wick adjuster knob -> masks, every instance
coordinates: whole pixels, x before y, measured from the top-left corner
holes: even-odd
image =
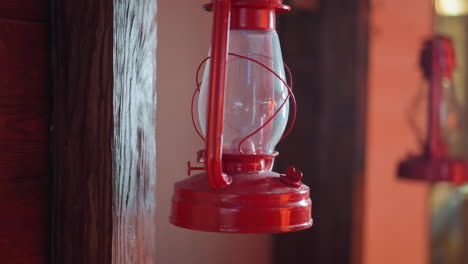
[[[288,166],[286,169],[286,174],[281,174],[280,176],[280,180],[285,183],[295,187],[298,187],[302,185],[302,183],[301,181],[303,177],[303,173],[301,171],[297,170],[292,166]]]
[[[191,166],[191,162],[189,160],[187,163],[187,175],[190,176],[192,171],[195,170],[203,170],[206,168],[202,167],[195,167]]]
[[[199,150],[197,153],[197,162],[200,163],[204,163],[206,159],[206,151],[204,150]],[[187,163],[187,173],[189,177],[191,173],[194,170],[205,170],[205,168],[203,167],[195,167],[191,166],[191,162],[189,160]]]

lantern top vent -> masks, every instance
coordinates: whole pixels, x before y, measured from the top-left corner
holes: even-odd
[[[276,13],[283,13],[291,11],[291,7],[287,5],[284,5],[282,0],[232,0],[232,4],[231,2],[232,7],[263,8],[271,9],[275,9]],[[208,11],[212,11],[213,7],[213,2],[206,4],[202,7]]]

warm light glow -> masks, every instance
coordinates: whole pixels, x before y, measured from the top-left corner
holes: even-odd
[[[463,185],[459,187],[458,186],[458,190],[462,195],[467,196],[468,194],[468,184],[465,184]]]
[[[468,0],[436,0],[435,2],[435,6],[437,14],[443,16],[455,16],[468,15]]]

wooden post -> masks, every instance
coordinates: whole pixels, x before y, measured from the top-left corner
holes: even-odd
[[[312,263],[341,264],[360,263],[360,235],[361,199],[364,172],[365,120],[367,69],[368,0],[322,0],[316,9],[310,8],[296,9],[280,18],[279,30],[284,52],[285,62],[291,66],[294,79],[294,90],[298,103],[297,125],[292,134],[279,147],[280,156],[277,163],[279,168],[284,170],[287,165],[293,164],[304,173],[304,182],[310,186],[313,205],[314,226],[306,231],[274,236],[274,259],[276,264],[291,263]]]
[[[54,152],[53,244],[52,263],[61,264],[108,264],[112,263],[133,264],[155,263],[155,221],[156,203],[155,199],[156,165],[155,119],[156,103],[155,81],[156,21],[156,0],[55,0],[53,4],[52,51],[54,102],[53,148]]]

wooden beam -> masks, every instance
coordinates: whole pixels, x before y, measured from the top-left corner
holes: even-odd
[[[367,67],[368,0],[325,0],[320,2],[319,9],[315,11],[299,8],[281,17],[279,21],[280,36],[283,46],[285,60],[290,66],[293,72],[296,97],[298,101],[298,118],[297,125],[291,136],[280,145],[278,163],[281,170],[291,163],[304,172],[304,180],[311,188],[311,196],[313,203],[314,226],[308,231],[274,236],[275,263],[318,263],[335,264],[360,263],[359,250],[355,249],[360,246],[360,224],[361,204],[360,189],[363,185]]]
[[[156,0],[151,0],[55,0],[53,4],[53,47],[54,93],[54,187],[53,244],[52,263],[63,264],[155,263],[155,205],[156,157],[155,126],[156,96],[155,87],[156,15]]]

